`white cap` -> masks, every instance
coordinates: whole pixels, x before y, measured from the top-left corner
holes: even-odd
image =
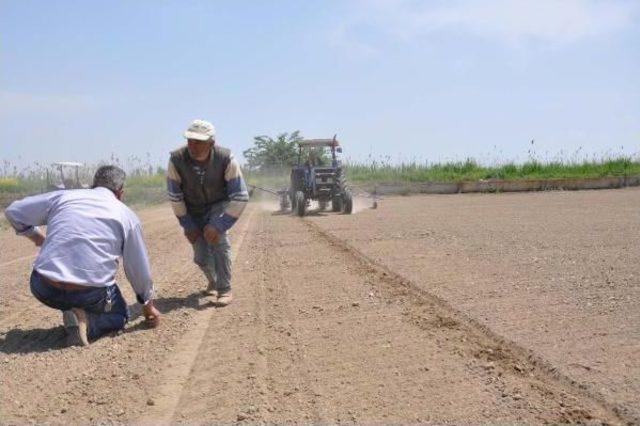
[[[215,129],[213,125],[209,122],[202,120],[197,119],[193,121],[185,132],[183,136],[187,139],[192,139],[196,140],[203,141],[215,140]]]

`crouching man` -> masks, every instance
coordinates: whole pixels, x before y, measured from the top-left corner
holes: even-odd
[[[200,267],[208,281],[207,293],[217,297],[216,306],[226,306],[232,302],[231,283],[232,264],[231,259],[231,248],[227,232],[238,220],[249,200],[249,196],[239,164],[228,149],[219,146],[216,142],[214,125],[203,120],[194,120],[184,134],[187,145],[171,153],[167,174],[168,193],[174,213],[184,230],[184,235],[193,246],[195,263]]]
[[[123,258],[124,270],[135,292],[138,302],[143,304],[143,312],[147,322],[154,327],[159,324],[160,314],[153,304],[154,290],[147,253],[139,219],[122,201],[125,172],[116,166],[102,166],[95,173],[92,189],[62,190],[29,197],[13,202],[4,212],[17,234],[28,238],[41,248],[35,262],[30,281],[31,291],[38,300],[49,307],[63,311],[63,320],[69,345],[86,346],[92,341],[108,333],[123,329],[129,318],[129,309],[115,281],[119,257]],[[47,225],[46,237],[37,226]]]

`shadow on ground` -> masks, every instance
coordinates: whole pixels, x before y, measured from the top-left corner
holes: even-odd
[[[201,291],[195,292],[183,297],[162,297],[154,300],[155,305],[162,315],[166,315],[172,311],[185,308],[189,309],[200,310],[222,308],[213,301],[213,297]],[[125,328],[124,333],[129,333],[147,330],[151,327],[142,319],[142,308],[139,304],[130,305],[130,315],[129,326]]]
[[[62,326],[58,326],[47,329],[22,329],[18,328],[8,331],[4,336],[0,337],[0,352],[7,354],[45,352],[51,350],[58,350],[66,347],[66,334]]]
[[[208,296],[203,292],[195,292],[183,297],[163,297],[159,298],[154,301],[155,305],[160,311],[162,314],[166,314],[174,310],[182,308],[189,308],[197,310],[203,310],[215,307],[212,296]],[[141,307],[137,310],[141,312]]]
[[[62,325],[46,329],[25,329],[15,328],[0,336],[0,352],[7,354],[44,352],[66,348],[66,333]],[[221,308],[212,301],[211,296],[207,296],[204,292],[196,292],[183,297],[168,297],[155,299],[155,304],[162,314],[167,314],[172,311],[183,308],[198,310]],[[129,323],[121,333],[133,333],[150,329],[145,321],[141,319],[142,309],[139,304],[129,305],[130,311]],[[121,332],[111,334],[112,338]]]

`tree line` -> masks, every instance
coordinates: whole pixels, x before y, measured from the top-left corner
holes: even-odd
[[[297,143],[304,139],[298,129],[290,133],[286,132],[278,134],[275,138],[265,135],[255,136],[253,142],[253,146],[242,153],[247,161],[246,166],[249,170],[258,171],[279,171],[289,168],[297,163],[298,159],[298,147]],[[327,161],[327,154],[324,150],[308,149],[304,149],[301,160],[304,162],[313,150],[314,157],[323,161]]]

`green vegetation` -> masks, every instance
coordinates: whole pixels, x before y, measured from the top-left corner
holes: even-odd
[[[17,193],[21,192],[21,182],[16,178],[12,178],[6,177],[4,178],[0,178],[0,192],[9,193]]]
[[[297,142],[303,139],[299,131],[295,131],[289,134],[285,132],[278,135],[274,138],[264,135],[254,137],[253,147],[242,152],[247,161],[246,168],[250,170],[261,170],[264,172],[276,169],[278,170],[290,166],[296,162],[297,156]]]
[[[155,174],[147,175],[143,174],[139,174],[128,177],[125,183],[124,200],[127,204],[142,205],[146,205],[157,204],[163,202],[167,199],[166,192],[166,177],[163,170],[158,170]]]
[[[273,138],[264,135],[254,137],[254,146],[242,152],[247,161],[245,170],[271,175],[275,172],[280,172],[284,170],[288,170],[293,165],[298,163],[298,155],[299,149],[297,143],[304,139],[298,130],[291,133],[282,133]],[[330,160],[330,156],[326,148],[318,147],[303,147],[301,155],[301,163],[311,158],[315,164],[327,164]]]
[[[166,178],[164,170],[162,170],[157,173],[150,175],[134,175],[127,178],[125,184],[125,189],[132,188],[157,188],[161,187],[164,188],[166,184]]]
[[[471,159],[465,161],[432,164],[426,163],[412,163],[396,165],[389,162],[352,163],[346,164],[348,180],[353,183],[445,182],[472,181],[495,179],[506,180],[537,179],[595,178],[640,175],[640,159],[628,157],[619,157],[598,161],[568,162],[556,161],[547,163],[532,160],[522,164],[510,163],[498,166],[483,166]],[[129,204],[140,205],[160,203],[166,201],[165,186],[165,173],[163,169],[144,167],[130,172],[125,185],[125,201]],[[42,174],[31,173],[27,175],[0,175],[0,208],[4,207],[12,200],[28,195],[45,191],[47,186],[46,176]],[[277,190],[287,188],[289,181],[289,166],[251,168],[247,167],[244,171],[247,183]],[[83,182],[88,182],[86,177]]]
[[[129,204],[143,205],[148,204],[156,204],[166,200],[166,192],[165,187],[166,183],[165,170],[159,167],[154,169],[146,166],[135,169],[129,173],[125,185],[125,201]],[[47,174],[46,169],[41,167],[27,169],[29,171],[22,173],[12,173],[4,176],[0,175],[0,210],[14,200],[29,195],[45,192],[51,183],[60,183],[56,174],[52,173]],[[98,166],[90,166],[82,169],[80,180],[85,185],[90,184],[94,170]]]
[[[625,157],[600,161],[586,161],[579,163],[550,162],[546,163],[531,161],[521,164],[511,163],[493,167],[480,165],[472,159],[461,162],[453,162],[438,164],[427,164],[413,163],[396,165],[373,162],[371,164],[353,163],[347,165],[347,174],[351,182],[423,182],[427,181],[440,182],[473,181],[493,179],[510,180],[535,179],[597,178],[602,177],[640,175],[640,161]]]

